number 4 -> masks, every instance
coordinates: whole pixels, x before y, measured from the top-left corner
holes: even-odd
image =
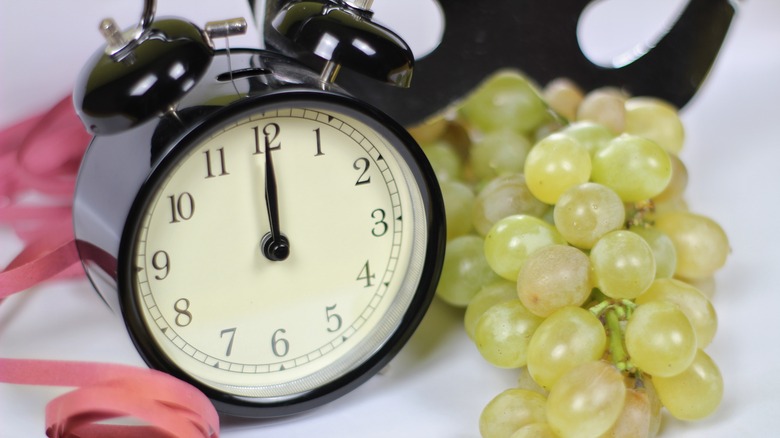
[[[369,265],[369,261],[366,261],[356,280],[362,280],[366,283],[364,287],[368,288],[369,287],[373,286],[372,280],[375,279],[376,275],[371,273],[370,267]]]

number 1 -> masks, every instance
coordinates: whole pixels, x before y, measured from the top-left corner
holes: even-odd
[[[317,128],[313,130],[315,134],[316,140],[316,148],[317,152],[314,156],[319,156],[324,155],[324,154],[321,149],[321,141],[320,128]]]

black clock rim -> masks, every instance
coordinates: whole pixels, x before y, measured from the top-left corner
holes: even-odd
[[[255,418],[273,418],[301,413],[335,400],[352,391],[376,374],[395,357],[416,330],[432,302],[443,264],[446,235],[446,225],[442,195],[433,169],[418,144],[405,128],[380,110],[351,96],[330,91],[290,88],[244,99],[217,110],[206,120],[200,122],[177,140],[153,167],[138,192],[130,210],[121,238],[117,274],[120,309],[128,332],[141,357],[150,367],[167,373],[196,387],[208,397],[219,412],[233,416]],[[399,325],[381,347],[364,362],[327,384],[282,401],[262,402],[254,398],[227,394],[204,384],[188,375],[157,348],[141,316],[132,286],[133,261],[131,256],[144,213],[151,195],[161,182],[166,170],[178,162],[192,145],[196,144],[224,123],[256,110],[258,106],[277,106],[285,103],[318,105],[323,108],[337,109],[360,120],[389,138],[397,138],[400,142],[395,148],[407,163],[419,187],[423,199],[428,237],[422,272],[415,294]]]

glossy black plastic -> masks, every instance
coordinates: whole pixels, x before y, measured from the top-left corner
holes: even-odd
[[[164,19],[155,22],[129,55],[120,60],[115,59],[100,49],[86,64],[76,83],[73,94],[75,107],[88,131],[97,135],[111,134],[132,128],[167,111],[192,88],[202,76],[211,62],[213,51],[201,31],[193,24],[177,19]]]
[[[578,41],[577,30],[580,14],[594,0],[497,0],[486,2],[467,0],[438,0],[444,14],[445,28],[441,43],[432,53],[416,61],[414,85],[406,90],[374,84],[348,71],[341,74],[339,83],[348,84],[351,93],[377,106],[407,126],[421,122],[467,94],[489,75],[502,68],[514,68],[520,70],[542,86],[556,77],[569,77],[586,90],[606,86],[620,87],[634,95],[658,96],[680,107],[686,105],[702,85],[717,56],[735,13],[734,1],[728,0],[690,0],[676,22],[656,45],[631,63],[613,68],[596,65],[583,54]],[[265,13],[268,21],[281,8],[286,0],[267,0]],[[272,44],[277,40],[267,25],[265,39]]]
[[[272,18],[270,29],[275,40],[274,46],[283,50],[293,57],[301,59],[310,59],[312,54],[327,61],[331,61],[364,76],[396,86],[408,87],[411,81],[414,57],[410,48],[400,37],[388,29],[371,21],[371,13],[353,8],[339,1],[296,1],[286,5]]]

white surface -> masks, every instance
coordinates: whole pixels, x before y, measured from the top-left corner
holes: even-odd
[[[753,0],[740,3],[740,11],[714,70],[700,93],[682,113],[689,137],[682,157],[690,172],[688,199],[692,209],[716,219],[729,235],[733,250],[726,266],[717,276],[718,289],[714,302],[720,318],[719,334],[708,350],[720,366],[726,382],[726,394],[720,409],[711,417],[696,424],[667,420],[662,436],[688,437],[775,437],[780,426],[780,347],[776,338],[780,331],[778,280],[780,236],[776,223],[780,213],[780,171],[780,141],[776,131],[780,114],[780,27],[780,1]],[[477,420],[483,406],[496,394],[513,384],[514,372],[494,369],[483,361],[462,330],[461,312],[436,301],[416,334],[386,372],[334,403],[298,417],[272,421],[222,419],[222,437],[277,436],[478,437]],[[0,3],[0,127],[48,107],[68,92],[83,61],[101,41],[94,26],[105,15],[114,15],[123,27],[137,21],[141,1],[77,0],[65,2],[32,0]],[[0,307],[0,356],[5,357],[104,361],[143,365],[118,320],[99,300],[85,280],[44,285],[7,300]],[[0,384],[0,437],[43,436],[45,403],[64,390]],[[158,15],[186,14],[195,23],[245,14],[244,0],[215,1],[161,0]],[[377,17],[388,23],[397,18],[390,10],[413,4],[412,0],[376,1]],[[0,230],[0,266],[5,265],[20,246],[6,230]],[[604,28],[603,41],[615,41]]]

